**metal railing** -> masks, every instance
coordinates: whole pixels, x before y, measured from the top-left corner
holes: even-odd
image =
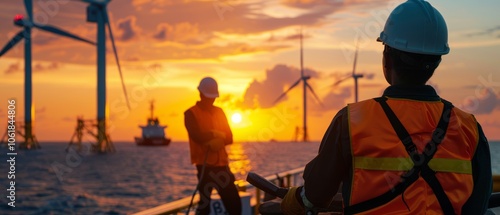
[[[172,214],[185,213],[185,211],[189,206],[190,200],[191,202],[191,197],[186,197],[179,200],[162,205],[142,211],[132,214],[135,215],[157,215]],[[302,175],[303,171],[303,167],[279,173],[264,178],[278,185],[278,178],[284,178],[284,183],[286,187],[293,186],[303,185]],[[238,187],[240,191],[248,192],[252,194],[252,199],[251,204],[255,209],[254,214],[258,214],[258,211],[256,209],[261,204],[264,194],[262,191],[256,188],[248,182],[241,180],[234,182]],[[193,201],[193,205],[196,205],[199,201],[199,197],[197,193]]]

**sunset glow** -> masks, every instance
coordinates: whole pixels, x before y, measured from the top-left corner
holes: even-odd
[[[149,113],[149,101],[155,99],[155,114],[163,125],[167,125],[166,133],[174,141],[187,141],[188,137],[184,124],[184,112],[199,100],[198,83],[204,76],[211,76],[218,81],[220,96],[214,103],[226,113],[236,141],[292,140],[297,128],[303,128],[303,94],[302,83],[277,102],[273,102],[300,77],[299,28],[304,32],[304,73],[311,77],[308,81],[323,105],[319,104],[309,91],[307,95],[307,125],[311,141],[319,141],[338,110],[354,101],[354,80],[348,79],[337,85],[332,85],[352,73],[355,44],[360,41],[356,72],[365,76],[359,80],[359,101],[379,96],[388,85],[382,73],[382,45],[374,40],[379,36],[390,11],[404,0],[390,1],[351,1],[297,0],[269,1],[265,0],[243,1],[197,1],[131,0],[127,1],[110,1],[108,9],[131,109],[127,108],[110,40],[107,45],[107,104],[109,133],[113,141],[130,141],[141,132],[138,126],[144,123]],[[445,56],[430,82],[442,97],[452,102],[456,106],[474,114],[490,140],[500,140],[500,75],[498,60],[500,53],[500,27],[498,16],[499,1],[485,0],[480,4],[464,0],[452,1],[434,0],[430,3],[440,10],[447,22],[449,33],[450,54]],[[34,29],[32,35],[34,131],[39,141],[69,141],[76,126],[76,116],[82,115],[86,119],[97,119],[97,89],[96,47]],[[0,58],[0,136],[5,132],[7,99],[16,99],[16,119],[24,121],[24,40],[22,40]],[[56,6],[43,6],[34,3],[34,21],[54,25],[91,41],[96,41],[96,24],[86,22],[85,4],[71,1],[55,1]],[[0,10],[0,47],[5,45],[23,29],[12,24],[12,17],[26,12],[22,1],[3,1]]]

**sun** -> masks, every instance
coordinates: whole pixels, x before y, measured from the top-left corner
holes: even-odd
[[[234,113],[231,118],[232,122],[236,124],[240,123],[242,121],[242,117],[240,113]]]

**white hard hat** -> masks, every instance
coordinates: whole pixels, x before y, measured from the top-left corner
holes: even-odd
[[[443,17],[436,9],[427,2],[422,0],[409,0],[394,9],[390,15],[380,36],[377,40],[393,48],[403,51],[420,54],[439,55],[444,55],[449,53],[447,25]]]
[[[210,77],[204,77],[200,82],[198,89],[204,96],[210,98],[214,98],[219,97],[218,86],[217,82],[212,78]]]

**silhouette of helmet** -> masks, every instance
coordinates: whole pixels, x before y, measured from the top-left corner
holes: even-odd
[[[214,98],[219,97],[218,86],[217,82],[212,78],[210,77],[204,77],[200,82],[198,89],[205,97],[210,98]]]
[[[438,10],[437,10],[427,2],[422,0],[408,0],[395,8],[391,13],[385,25],[384,29],[377,41],[382,42],[391,47],[403,51],[420,54],[439,55],[444,55],[449,53],[447,25],[444,19]]]

